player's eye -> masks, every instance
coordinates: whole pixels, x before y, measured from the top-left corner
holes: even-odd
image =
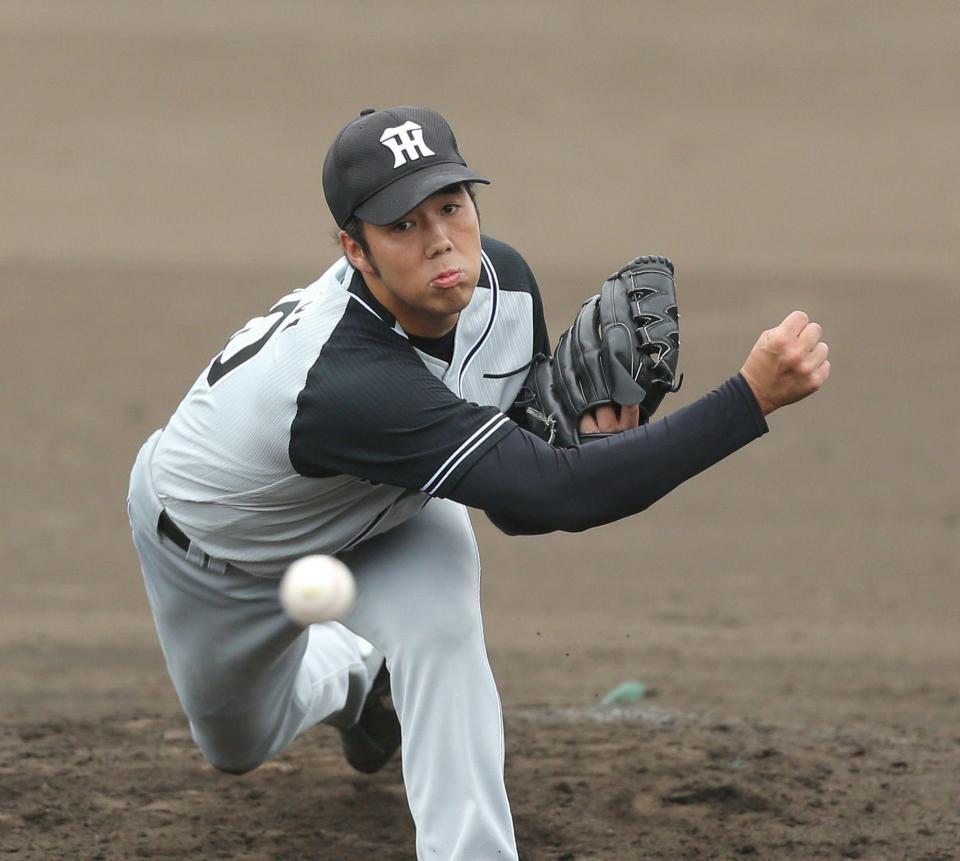
[[[446,214],[452,214],[461,208],[460,204],[452,203],[448,203],[443,206],[442,211]]]
[[[404,220],[396,223],[391,228],[393,232],[401,233],[409,231],[414,226],[413,222],[408,220]]]

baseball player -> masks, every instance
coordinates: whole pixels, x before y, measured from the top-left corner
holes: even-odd
[[[420,859],[517,859],[514,831],[503,779],[504,745],[500,703],[483,641],[479,596],[480,559],[465,506],[480,508],[508,534],[584,529],[637,513],[684,481],[766,432],[765,415],[818,389],[830,371],[819,327],[798,311],[761,336],[740,372],[694,403],[654,423],[637,404],[596,403],[575,418],[581,434],[607,437],[570,448],[553,445],[513,421],[526,367],[551,353],[537,283],[523,258],[509,246],[481,234],[472,186],[489,181],[467,167],[448,123],[426,108],[398,107],[364,111],[337,135],[325,159],[322,185],[339,232],[342,255],[315,283],[282,297],[235,333],[199,376],[165,427],[145,441],[132,471],[128,507],[133,537],[169,673],[200,750],[215,767],[234,774],[253,770],[317,722],[339,729],[347,761],[360,771],[375,772],[401,747],[404,779]],[[280,609],[277,580],[292,561],[316,553],[339,556],[357,577],[357,603],[343,621],[297,628]]]

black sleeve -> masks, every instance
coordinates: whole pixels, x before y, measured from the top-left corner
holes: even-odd
[[[345,474],[383,484],[439,494],[514,426],[496,407],[479,405],[459,399],[429,371],[402,336],[390,331],[367,336],[346,326],[324,345],[297,398],[297,410],[290,429],[289,457],[294,469],[303,476],[322,477]]]
[[[746,381],[738,374],[699,400],[658,421],[576,448],[556,448],[517,426],[471,467],[446,494],[454,500],[486,511],[494,524],[509,534],[535,534],[557,530],[577,532],[641,512],[682,483],[767,432],[766,422]]]
[[[541,294],[532,270],[525,265],[531,287],[531,293],[533,300],[533,354],[552,355],[550,341],[545,319]]]

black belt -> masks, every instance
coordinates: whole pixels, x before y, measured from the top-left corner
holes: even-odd
[[[191,541],[176,525],[169,517],[163,509],[159,515],[158,524],[158,529],[161,534],[171,540],[176,545],[185,552],[189,552],[190,545]]]

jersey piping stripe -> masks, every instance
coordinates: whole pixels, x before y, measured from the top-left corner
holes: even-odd
[[[353,293],[350,293],[350,297],[359,303],[371,313],[379,319],[384,320],[370,305]],[[395,322],[392,328],[394,332],[395,332],[403,337],[408,339],[408,337],[399,324]]]
[[[355,537],[347,542],[338,552],[345,552],[352,549],[366,537],[383,519],[390,510],[390,505],[382,511]]]
[[[510,421],[509,417],[501,415],[499,421],[479,438],[470,448],[465,451],[451,464],[449,468],[444,474],[428,492],[433,496],[443,484],[448,479],[464,460],[468,457],[502,426]]]
[[[481,260],[488,277],[491,288],[491,312],[486,326],[480,337],[470,350],[461,367],[458,378],[457,392],[462,395],[462,384],[466,371],[492,330],[495,323],[499,305],[499,279],[492,262],[486,252],[481,250]]]
[[[421,491],[432,495],[450,476],[463,460],[479,447],[485,440],[505,423],[509,421],[508,417],[499,412],[483,425],[454,451],[421,489]]]
[[[359,303],[371,313],[379,319],[382,320],[383,318],[369,305],[357,296],[351,292],[350,296],[353,300]]]

